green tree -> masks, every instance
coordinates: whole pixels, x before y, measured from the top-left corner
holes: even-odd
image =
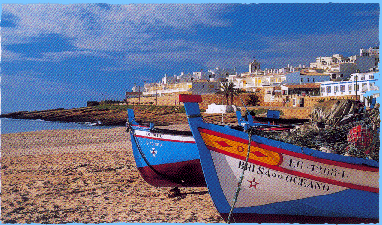
[[[221,85],[220,91],[217,93],[224,95],[226,99],[226,104],[229,105],[229,98],[231,102],[231,106],[233,103],[233,97],[237,95],[238,95],[243,92],[241,89],[238,89],[234,88],[234,84],[231,82],[222,82]]]
[[[219,91],[218,92],[218,93],[223,95],[224,96],[225,96],[226,101],[226,105],[230,104],[229,103],[229,97],[234,85],[233,84],[232,82],[221,82],[221,87]]]

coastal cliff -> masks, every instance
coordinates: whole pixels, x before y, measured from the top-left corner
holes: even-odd
[[[121,125],[125,124],[127,114],[121,110],[111,110],[107,108],[103,109],[95,107],[83,107],[85,108],[65,109],[61,108],[57,109],[38,111],[23,111],[10,113],[6,114],[2,114],[0,117],[16,119],[38,119],[48,121],[75,122],[78,123],[84,123],[88,122],[93,123],[100,121],[100,125]]]
[[[29,119],[51,121],[86,123],[93,123],[94,125],[105,126],[124,126],[127,120],[127,108],[133,108],[137,122],[143,124],[152,122],[159,126],[166,126],[176,124],[182,124],[187,123],[187,118],[183,107],[177,106],[160,106],[144,105],[138,106],[116,105],[101,105],[97,106],[92,106],[80,108],[66,109],[61,108],[41,111],[22,111],[5,114],[0,115],[0,117],[16,119]],[[213,122],[218,123],[222,121],[221,115],[202,114],[207,122]],[[224,123],[234,123],[238,122],[234,113],[230,113],[225,115],[224,116]]]

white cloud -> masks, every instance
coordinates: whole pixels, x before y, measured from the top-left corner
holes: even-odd
[[[23,5],[11,4],[2,6],[3,14],[11,14],[19,19],[15,28],[4,28],[7,38],[7,44],[22,43],[28,42],[30,37],[35,37],[41,34],[53,33],[62,35],[66,37],[74,38],[76,47],[92,50],[122,50],[128,48],[130,43],[139,44],[151,38],[150,29],[162,28],[187,29],[197,25],[208,26],[225,26],[229,25],[227,21],[221,19],[217,16],[219,11],[224,10],[225,5],[219,4],[205,4],[201,5],[191,4],[141,4],[119,5],[109,5],[109,7],[100,7],[96,4],[75,4],[71,5],[55,4],[29,4]]]
[[[211,44],[172,37],[173,39],[164,39],[158,36],[158,31],[168,28],[175,32],[193,32],[193,26],[222,27],[231,27],[230,21],[219,17],[230,8],[229,4],[145,4],[109,5],[105,7],[95,4],[75,4],[71,5],[55,4],[31,4],[27,5],[5,4],[1,6],[4,14],[10,13],[19,18],[17,27],[2,29],[7,45],[25,43],[29,42],[31,37],[36,37],[42,34],[59,34],[66,38],[79,50],[70,52],[44,53],[37,58],[31,58],[27,60],[44,61],[59,61],[67,58],[81,56],[95,56],[107,59],[116,59],[115,64],[103,69],[107,71],[116,71],[136,65],[142,66],[149,63],[161,66],[170,60],[176,62],[193,61],[209,67],[213,67],[227,63],[227,67],[234,64],[239,65],[247,64],[250,59],[255,56],[254,52],[282,54],[284,58],[288,60],[288,54],[296,54],[305,55],[320,50],[324,52],[333,49],[340,49],[344,51],[354,51],[360,46],[371,41],[378,33],[378,27],[345,33],[317,34],[306,34],[290,36],[286,35],[266,37],[256,32],[244,31],[247,37],[244,42],[238,43],[241,47],[248,46],[248,50],[231,49],[217,44]],[[21,55],[15,54],[8,51],[3,51],[4,60],[20,59]],[[109,55],[108,52],[121,53],[125,57]],[[372,15],[379,12],[366,12]],[[269,46],[265,50],[262,46]],[[256,48],[258,42],[262,43]],[[355,44],[349,46],[349,42]]]

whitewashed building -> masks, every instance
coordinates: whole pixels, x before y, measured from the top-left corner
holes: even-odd
[[[331,75],[331,79],[344,80],[349,79],[350,75],[357,72],[366,73],[370,71],[374,71],[378,68],[379,56],[379,48],[371,48],[367,49],[360,49],[360,54],[348,57],[344,57],[339,54],[335,54],[329,57],[320,57],[316,58],[316,62],[310,63],[310,68],[317,70],[324,70],[327,74]]]
[[[371,91],[378,91],[379,87],[376,84],[377,80],[374,73],[353,73],[348,81],[341,81],[337,82],[335,81],[330,81],[322,82],[320,86],[320,95],[324,97],[329,96],[338,96],[355,95],[359,96],[360,101],[364,101],[365,96],[366,92]]]
[[[142,96],[157,96],[177,94],[185,94],[189,93],[201,95],[204,94],[212,94],[217,92],[220,88],[220,83],[218,82],[212,82],[204,80],[192,80],[194,81],[169,84],[154,83],[152,84],[145,84],[145,90],[142,94],[144,95]]]

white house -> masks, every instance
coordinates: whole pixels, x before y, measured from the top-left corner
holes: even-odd
[[[330,81],[322,82],[320,86],[321,96],[338,96],[355,95],[359,96],[360,101],[364,101],[364,94],[369,91],[376,91],[380,89],[376,84],[377,80],[374,76],[374,73],[353,73],[348,81],[342,81],[338,82],[334,81]]]
[[[339,54],[335,54],[330,57],[320,57],[316,58],[316,62],[310,63],[310,69],[322,70],[331,75],[333,79],[341,80],[345,80],[349,78],[351,74],[358,72],[362,73],[366,73],[374,69],[374,70],[378,67],[379,57],[379,48],[371,48],[367,49],[360,49],[360,54],[348,57],[344,57]]]
[[[204,94],[212,94],[217,92],[220,88],[220,83],[218,82],[212,82],[204,80],[193,80],[195,81],[177,83],[169,84],[157,83],[145,84],[145,90],[142,94],[144,95],[142,96],[152,96],[159,95],[157,96],[176,94],[189,93],[201,95]]]

